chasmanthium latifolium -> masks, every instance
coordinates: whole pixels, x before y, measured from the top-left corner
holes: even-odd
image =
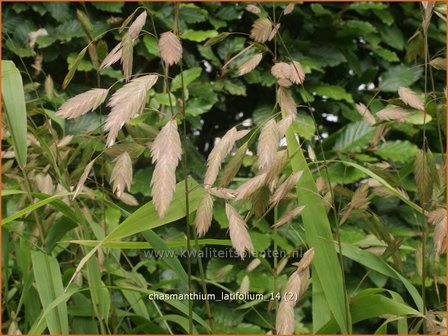
[[[238,201],[246,200],[259,189],[266,185],[274,192],[271,203],[278,204],[301,175],[296,174],[291,176],[284,182],[276,186],[281,168],[277,159],[282,151],[278,151],[279,141],[295,118],[295,104],[290,96],[285,94],[290,113],[278,123],[273,117],[261,128],[258,151],[260,174],[250,179],[236,190],[217,188],[215,185],[222,163],[233,149],[237,141],[245,137],[250,130],[238,130],[234,127],[229,130],[215,146],[208,157],[204,183],[205,193],[199,204],[194,223],[199,236],[205,236],[212,222],[213,201],[215,197],[226,200],[226,212],[229,222],[230,239],[234,248],[243,257],[245,251],[253,252],[253,245],[245,222],[236,208],[229,203],[234,199]],[[111,147],[115,145],[119,132],[129,121],[142,113],[146,106],[148,90],[155,86],[159,78],[159,74],[139,75],[132,75],[133,45],[146,22],[146,12],[142,12],[123,34],[123,38],[104,59],[100,68],[108,67],[121,60],[126,84],[113,93],[107,104],[110,109],[103,129],[108,132],[106,146]],[[182,148],[176,119],[171,117],[161,129],[151,145],[151,156],[155,167],[151,181],[152,190],[151,194],[155,208],[161,218],[165,216],[170,206],[176,185],[176,169],[182,157]],[[59,109],[57,115],[67,119],[78,117],[96,109],[106,100],[109,90],[97,88],[71,98]],[[121,153],[113,162],[113,168],[110,181],[119,199],[123,194],[125,188],[129,189],[132,181],[132,161],[128,153]],[[175,33],[168,31],[160,35],[158,46],[162,61],[169,67],[181,62],[183,49],[180,40]],[[273,65],[272,72],[284,87],[300,83],[305,78],[299,62],[281,63]],[[259,42],[265,42],[273,38],[279,28],[273,26],[269,19],[265,18],[255,21],[250,37]],[[258,53],[239,68],[239,74],[244,75],[255,69],[263,59],[263,53]],[[86,168],[76,189],[79,194],[97,158],[94,158]],[[300,212],[296,210],[291,213],[288,218],[292,218]]]
[[[247,222],[256,212],[253,207],[244,216],[239,210],[246,201],[254,205],[261,190],[267,189],[269,194],[262,205],[261,218],[264,212],[280,206],[303,175],[302,171],[282,175],[283,168],[289,164],[288,152],[279,144],[296,120],[298,106],[291,91],[306,82],[305,72],[300,62],[289,58],[275,59],[270,71],[277,83],[275,95],[279,113],[268,118],[259,129],[243,129],[239,126],[231,127],[216,143],[207,158],[205,176],[202,182],[203,194],[198,204],[193,224],[198,237],[206,236],[212,224],[214,202],[224,202],[229,227],[228,232],[233,247],[242,258],[255,250]],[[106,147],[114,147],[121,141],[120,132],[132,119],[142,114],[147,104],[149,90],[155,87],[161,78],[168,84],[169,78],[160,74],[133,74],[133,48],[146,22],[147,15],[144,10],[134,21],[128,29],[123,32],[123,38],[104,59],[100,68],[105,68],[121,61],[125,83],[113,93],[106,105],[110,108],[103,128],[107,133]],[[176,171],[184,153],[178,129],[178,122],[186,122],[181,114],[170,115],[166,114],[162,118],[162,126],[149,146],[154,169],[150,183],[152,202],[160,218],[164,218],[170,209],[176,187]],[[297,265],[283,289],[283,293],[293,293],[297,296],[295,301],[281,300],[276,319],[276,331],[280,334],[292,334],[295,328],[294,307],[308,288],[309,271],[315,251],[311,248]],[[402,122],[411,115],[410,109],[424,110],[424,103],[416,93],[408,88],[400,87],[398,93],[401,104],[392,103],[376,113],[372,113],[367,105],[357,103],[355,108],[368,125],[380,130],[378,137],[382,136],[384,130],[380,123],[389,121]],[[59,109],[56,115],[66,119],[77,118],[96,109],[107,100],[110,89],[95,88],[67,100]],[[250,32],[250,46],[226,63],[225,67],[232,67],[236,60],[256,47],[256,43],[266,43],[276,38],[281,24],[272,22],[267,16],[255,19]],[[132,183],[132,160],[130,153],[122,152],[112,160],[113,167],[110,181],[114,193],[121,199]],[[182,63],[183,47],[177,31],[166,31],[159,35],[157,46],[165,69]],[[249,140],[254,134],[258,136],[256,149],[257,155],[257,168],[253,175],[234,189],[226,188],[237,174],[247,150]],[[440,207],[426,213],[429,223],[434,226],[434,243],[437,254],[443,252],[446,233],[446,222],[445,209]],[[355,209],[367,210],[368,205],[368,184],[361,184],[348,206],[343,211],[343,223]],[[238,76],[245,76],[261,65],[267,52],[259,50],[238,67]],[[291,209],[271,225],[275,230],[291,221],[302,213],[304,207],[293,203]],[[75,195],[79,194],[95,162],[96,158],[87,165],[76,188]],[[245,275],[240,287],[241,292],[251,291],[249,277]],[[254,270],[261,262],[255,258],[247,268],[248,273]],[[285,257],[276,270],[278,276],[289,261]],[[253,4],[245,8],[251,13],[260,13],[261,9]],[[283,10],[283,16],[293,12],[294,4],[290,4]],[[312,162],[317,160],[313,148],[309,147],[309,155]],[[234,155],[223,170],[222,165],[230,155]],[[421,160],[426,160],[423,152]]]
[[[216,188],[215,184],[223,162],[239,140],[248,134],[250,130],[238,130],[234,127],[229,130],[215,146],[208,157],[204,183],[205,193],[199,204],[194,223],[199,236],[205,235],[212,222],[213,198],[220,198],[226,200],[226,212],[229,221],[230,237],[234,247],[241,255],[244,250],[252,251],[253,247],[245,222],[239,213],[229,202],[234,199],[238,201],[245,199],[267,184],[274,194],[273,204],[278,203],[292,186],[291,177],[286,180],[289,188],[285,188],[285,182],[276,186],[281,168],[277,159],[282,151],[278,151],[279,142],[295,118],[295,104],[287,94],[291,106],[289,115],[277,122],[273,117],[261,128],[258,151],[260,174],[244,183],[236,190]],[[129,121],[142,113],[146,106],[148,90],[155,86],[160,74],[132,75],[133,46],[146,22],[147,13],[141,12],[127,30],[123,30],[123,38],[104,59],[99,68],[107,68],[121,60],[125,80],[125,84],[113,93],[107,104],[110,109],[104,127],[107,134],[106,147],[115,146],[120,131]],[[151,145],[151,156],[155,167],[151,181],[152,197],[155,208],[161,218],[165,216],[171,204],[176,184],[176,169],[181,159],[182,149],[176,118],[172,117],[161,129]],[[70,99],[59,109],[57,115],[67,119],[78,117],[96,109],[106,100],[109,90],[97,88],[81,94]],[[113,162],[113,168],[110,181],[117,197],[122,198],[125,188],[129,189],[132,182],[132,161],[128,153],[122,153]],[[166,67],[176,65],[182,60],[183,49],[179,38],[175,33],[168,31],[161,34],[158,41],[158,46],[161,58]],[[278,63],[273,66],[272,72],[283,85],[299,84],[303,81],[304,75],[300,64],[295,61],[288,63]],[[273,26],[268,18],[256,20],[251,31],[251,38],[259,42],[265,42],[272,39],[278,29]],[[244,75],[255,69],[262,60],[264,53],[258,53],[239,68],[239,74]],[[77,194],[81,190],[94,164],[95,158],[87,166],[77,187]]]

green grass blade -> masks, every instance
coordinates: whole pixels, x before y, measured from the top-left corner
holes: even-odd
[[[381,258],[369,252],[348,244],[342,244],[342,254],[346,257],[361,264],[366,267],[387,276],[400,280],[406,288],[413,299],[416,305],[417,309],[421,312],[423,312],[423,301],[417,289],[404,277],[400,273],[394,269],[389,265]]]
[[[141,242],[119,241],[109,241],[102,244],[103,248],[131,249],[149,249],[155,246],[148,242]],[[231,240],[225,239],[199,239],[198,242],[199,246],[211,245],[224,246],[232,246]],[[89,246],[93,247],[99,244],[102,241],[96,240],[71,240],[63,242],[77,244],[85,246]],[[164,241],[167,248],[173,248],[186,247],[187,243],[185,239],[181,241]]]
[[[97,250],[104,244],[110,241],[120,239],[138,233],[153,229],[185,217],[186,213],[185,195],[185,181],[177,183],[172,202],[164,218],[160,218],[154,207],[153,202],[149,202],[141,207],[133,213],[100,242],[85,256],[82,259],[78,265],[74,274],[69,282],[68,286],[70,285],[77,273],[79,273],[86,263]],[[188,180],[190,193],[189,204],[190,213],[195,211],[204,192],[202,188],[191,178]]]
[[[166,264],[178,275],[180,280],[186,285],[188,285],[188,276],[177,257],[169,257],[163,259]],[[169,247],[167,245],[158,235],[151,230],[142,233],[144,237],[155,250],[162,252],[167,251]]]
[[[103,328],[103,324],[108,322],[111,305],[111,301],[110,294],[108,290],[105,286],[101,279],[101,273],[98,266],[98,262],[96,258],[93,258],[88,261],[86,269],[87,271],[87,278],[90,291],[91,295],[92,303],[95,313],[100,323],[101,330]]]
[[[150,317],[147,309],[145,304],[146,296],[145,294],[142,298],[142,295],[136,292],[124,289],[120,290],[134,312],[138,315],[148,320],[149,322],[150,318]],[[114,282],[118,286],[123,286],[127,285],[129,286],[126,279],[119,279]]]
[[[423,212],[422,208],[416,204],[405,197],[396,189],[385,180],[370,170],[356,163],[348,161],[333,160],[329,160],[326,162],[338,162],[355,168],[359,170],[374,179],[382,185],[397,197],[403,201],[405,203],[414,209],[421,213]]]
[[[350,305],[352,320],[353,323],[357,323],[372,318],[374,318],[386,315],[403,316],[423,316],[418,311],[402,303],[379,294],[374,291],[370,294],[368,289],[365,291],[361,292],[355,297],[351,301]],[[339,327],[333,318],[330,322],[318,331],[319,334],[334,334],[338,333]],[[380,291],[382,289],[374,289]]]
[[[12,215],[2,219],[1,226],[22,217],[33,211],[46,205],[54,202],[58,202],[58,210],[61,210],[64,214],[69,215],[68,217],[76,222],[73,212],[61,201],[58,199],[72,194],[74,193],[64,193],[54,196],[48,197],[25,208],[17,212]]]
[[[178,310],[186,316],[190,315],[189,314],[188,310],[188,306],[185,301],[177,300],[171,300],[167,299],[162,301]],[[117,289],[122,290],[126,290],[133,291],[146,294],[147,295],[152,294],[159,295],[163,294],[162,292],[140,288],[132,286],[128,286],[124,287],[116,287]],[[209,330],[209,326],[207,322],[206,322],[195,312],[193,312],[192,319],[207,330]]]
[[[55,300],[60,296],[64,295],[64,292],[61,275],[57,259],[38,251],[32,251],[31,256],[34,275],[40,300],[43,307],[45,309]],[[56,306],[46,317],[47,326],[51,334],[68,334],[69,330],[68,325],[68,318],[66,302],[63,301]]]
[[[320,282],[317,277],[312,281],[312,298],[313,302],[312,307],[313,321],[313,325],[317,327],[325,325],[331,318],[331,312],[326,302],[325,294],[323,290]],[[325,306],[325,309],[321,308]]]
[[[25,167],[27,159],[27,123],[26,108],[22,78],[19,71],[12,61],[2,61],[2,95],[10,132],[12,137],[16,159],[21,168]]]
[[[65,294],[60,295],[43,310],[41,312],[39,316],[34,323],[29,331],[29,335],[35,335],[42,334],[46,327],[47,327],[46,322],[47,317],[56,307],[62,303],[66,303],[71,297],[75,293],[87,290],[88,289],[79,289],[71,288],[64,293]]]
[[[330,310],[340,327],[341,331],[345,334],[350,332],[350,318],[347,314],[341,269],[336,250],[333,244],[333,238],[329,221],[320,197],[317,191],[316,185],[311,172],[308,166],[302,151],[296,139],[295,134],[291,128],[287,133],[287,141],[288,151],[291,158],[291,165],[294,172],[303,170],[303,174],[297,185],[298,204],[305,207],[302,213],[302,217],[305,228],[307,244],[315,249],[315,253],[312,270],[313,270],[313,287],[319,282],[313,292],[313,327],[315,331],[322,327],[323,320],[320,318],[322,313]],[[319,292],[315,290],[321,288],[325,297],[325,301],[321,299]]]
[[[402,318],[397,320],[397,330],[400,335],[408,334],[408,325],[407,320],[406,318]],[[389,293],[391,294],[393,300],[400,303],[405,304],[405,303],[401,295],[395,292],[390,291]]]
[[[178,315],[170,314],[168,315],[164,315],[164,319],[167,321],[171,321],[171,322],[175,323],[181,327],[185,332],[187,335],[189,332],[189,320],[186,318]],[[198,332],[194,326],[193,327],[193,334],[198,334]]]
[[[88,49],[88,47],[86,47],[80,51],[73,63],[64,79],[63,83],[62,88],[65,89],[71,81],[80,64],[84,57],[86,52]]]
[[[161,219],[156,211],[152,202],[147,203],[134,212],[104,239],[105,242],[119,239],[164,225],[185,217],[186,210],[185,203],[185,184],[183,180],[176,185],[176,188],[171,205],[167,213],[163,219]],[[191,178],[189,178],[189,192],[190,190],[189,200],[190,212],[194,212],[197,208],[199,202],[204,192],[202,188]]]

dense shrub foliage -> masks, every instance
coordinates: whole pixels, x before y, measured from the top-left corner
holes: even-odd
[[[446,333],[446,210],[445,174],[446,102],[446,4],[362,2],[354,3],[222,3],[26,2],[2,4],[2,95],[4,108],[2,128],[2,320],[4,333],[80,333],[88,334],[221,333],[252,334],[279,333]],[[195,300],[162,294],[205,295]],[[220,299],[236,292],[254,295]],[[248,249],[258,255],[239,258]]]

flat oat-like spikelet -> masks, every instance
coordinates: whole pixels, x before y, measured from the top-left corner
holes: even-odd
[[[223,187],[228,185],[237,174],[242,164],[248,148],[248,143],[246,142],[237,150],[235,154],[229,161],[223,170],[219,180],[219,186]]]
[[[288,79],[284,78],[280,79],[278,79],[277,84],[282,87],[288,88],[292,86],[292,82]]]
[[[128,193],[124,192],[123,192],[119,198],[121,201],[127,205],[132,206],[138,206],[139,204],[136,198],[132,195]]]
[[[289,64],[290,66],[290,78],[289,76],[290,81],[296,84],[302,84],[305,79],[305,74],[303,69],[300,63],[296,61],[294,61]]]
[[[221,164],[224,159],[231,150],[237,140],[245,136],[248,133],[245,131],[237,131],[235,127],[230,129],[214,147],[210,153],[207,160],[207,169],[204,180],[204,185],[209,186],[209,187],[213,185],[218,175]]]
[[[261,13],[261,9],[258,7],[254,5],[250,4],[248,5],[247,5],[245,9],[246,9],[246,11],[254,14],[258,14]]]
[[[272,227],[275,228],[277,228],[287,223],[297,216],[303,211],[304,207],[303,205],[292,210],[285,215],[280,218]]]
[[[222,199],[229,200],[233,199],[236,197],[237,193],[235,190],[224,188],[213,188],[215,187],[207,189],[211,195],[212,195]]]
[[[278,97],[279,103],[281,110],[294,117],[296,116],[297,110],[297,105],[289,90],[283,87],[279,87],[278,92]]]
[[[428,215],[428,221],[434,225],[434,239],[433,237],[434,244],[434,248],[437,254],[446,253],[446,220],[447,215],[446,210],[447,209],[441,208],[431,211]]]
[[[198,206],[196,216],[194,223],[197,233],[198,237],[201,237],[205,235],[209,229],[212,221],[213,215],[213,199],[211,195],[206,191]]]
[[[250,287],[250,283],[249,276],[246,274],[243,278],[241,282],[240,289],[239,287],[238,292],[242,294],[246,294],[249,293]]]
[[[297,265],[297,270],[290,276],[283,292],[283,293],[276,319],[276,330],[279,335],[289,335],[293,333],[295,324],[294,315],[294,308],[298,301],[303,295],[307,289],[309,284],[309,267],[314,256],[314,250],[310,248],[304,255],[301,261]]]
[[[275,37],[278,32],[280,28],[280,23],[279,24],[278,22],[272,30],[270,35],[269,36],[268,41],[270,41]]]
[[[309,159],[313,162],[316,162],[317,159],[316,154],[314,150],[311,145],[308,145],[307,148],[308,155]]]
[[[274,160],[276,156],[277,148],[280,140],[280,136],[278,126],[275,120],[272,118],[265,123],[261,129],[261,131],[257,147],[258,161],[260,169],[262,169],[270,165]]]
[[[111,174],[110,182],[112,183],[114,193],[120,198],[124,192],[125,188],[127,188],[129,192],[131,186],[132,180],[132,160],[127,152],[124,152],[114,160],[115,164]]]
[[[279,276],[282,272],[286,266],[289,260],[289,259],[288,255],[287,257],[283,258],[278,264],[276,272],[276,275]]]
[[[123,37],[122,42],[122,51],[121,60],[124,77],[126,82],[128,82],[132,74],[133,60],[133,41],[129,34],[125,34]]]
[[[280,138],[284,136],[286,133],[286,132],[292,124],[294,121],[296,116],[294,115],[288,115],[279,122],[278,125],[279,134]]]
[[[39,192],[49,195],[53,195],[53,182],[51,176],[48,174],[43,175],[45,174],[38,173],[40,174],[36,174],[35,179]]]
[[[272,164],[261,171],[267,173],[266,182],[266,183],[269,187],[269,190],[272,191],[274,190],[276,185],[278,181],[278,176],[286,164],[287,162],[287,150],[281,150],[276,153],[276,157]]]
[[[100,66],[100,69],[102,69],[110,66],[115,63],[121,59],[122,51],[122,43],[120,42],[114,47],[104,59]]]
[[[261,263],[261,260],[257,258],[255,259],[254,259],[250,262],[246,268],[246,272],[250,273],[251,272],[257,268]]]
[[[146,22],[147,14],[145,9],[137,18],[136,18],[129,28],[128,31],[129,36],[133,39],[136,39],[141,31]]]
[[[298,271],[301,271],[306,269],[310,266],[315,254],[315,252],[314,248],[310,248],[302,257],[300,261],[300,262],[293,264],[297,266]]]
[[[229,229],[231,241],[234,248],[243,259],[245,250],[252,252],[254,248],[246,226],[246,224],[239,214],[237,210],[230,205],[231,204],[226,203],[225,211],[229,222]]]
[[[437,209],[432,211],[427,215],[428,218],[428,222],[434,225],[434,234],[433,238],[434,246],[436,253],[440,255],[446,251],[446,233],[447,217],[447,213],[446,209],[442,208]]]
[[[257,190],[251,195],[250,196],[249,200],[251,204],[251,208],[250,212],[254,214],[257,219],[262,218],[269,207],[269,203],[270,191],[268,187],[264,186],[263,186]]]
[[[245,199],[252,195],[254,193],[264,185],[266,180],[266,173],[260,175],[258,175],[250,179],[244,183],[236,190],[237,194],[236,200],[240,200]]]
[[[152,161],[156,164],[151,181],[153,202],[156,210],[161,218],[164,217],[171,203],[176,184],[176,176],[175,174],[176,168],[181,158],[182,152],[180,138],[177,129],[177,124],[175,120],[170,120],[161,130],[152,144],[151,151]]]
[[[252,29],[250,33],[250,37],[257,42],[261,42],[262,43],[266,42],[269,38],[273,29],[271,21],[267,18],[260,18],[256,20],[252,26]]]
[[[295,325],[294,306],[287,301],[282,300],[280,303],[276,318],[276,334],[281,335],[292,335],[294,332]]]
[[[100,89],[92,89],[86,92],[80,94],[67,100],[59,109],[56,114],[56,116],[66,119],[70,119],[78,117],[87,113],[94,110],[103,103],[108,93],[108,89]]]
[[[429,200],[431,196],[432,190],[432,178],[429,163],[427,152],[422,149],[420,149],[415,159],[414,164],[414,176],[417,188],[417,194],[421,203],[426,204]]]
[[[297,294],[297,297],[287,302],[294,306],[296,306],[295,305],[302,294],[301,292],[302,286],[302,276],[301,278],[300,273],[297,268],[291,275],[288,279],[288,280],[284,289],[284,293],[288,293],[287,296],[290,292],[291,294],[293,293]]]
[[[299,171],[289,176],[275,191],[271,199],[271,204],[276,205],[284,198],[291,189],[295,186],[302,175],[303,171]]]
[[[84,186],[84,185],[96,159],[96,158],[90,162],[88,163],[83,172],[75,189],[74,196],[73,194],[73,199],[75,199]]]
[[[287,79],[289,80],[291,76],[291,69],[290,65],[284,62],[280,62],[274,64],[271,69],[271,74],[278,79]]]
[[[366,122],[370,125],[374,125],[376,122],[375,118],[367,107],[362,103],[358,103],[354,106],[356,106],[356,109],[358,112]]]
[[[283,11],[283,14],[286,15],[291,14],[295,7],[295,3],[289,3],[285,8]]]
[[[432,211],[428,214],[428,221],[435,226],[433,240],[436,253],[439,254],[446,253],[446,236],[447,214],[446,209],[440,208]]]
[[[182,46],[178,37],[174,33],[170,32],[165,32],[160,35],[158,46],[162,60],[168,65],[176,64],[181,60],[182,56]]]
[[[404,103],[413,108],[423,111],[424,109],[424,104],[420,98],[416,95],[416,93],[408,88],[401,87],[398,89],[398,93],[400,98]]]
[[[305,74],[303,69],[300,63],[296,61],[289,63],[282,62],[276,63],[271,69],[271,74],[279,80],[288,80],[292,83],[299,84],[303,83],[305,78]]]
[[[398,120],[400,121],[404,119],[409,116],[409,112],[401,107],[397,106],[387,106],[387,107],[379,111],[376,115],[382,120]]]
[[[114,93],[108,103],[108,106],[111,107],[111,111],[108,116],[105,123],[104,130],[109,132],[107,139],[107,146],[109,147],[113,145],[120,129],[122,128],[124,124],[134,117],[142,112],[146,103],[147,97],[147,92],[156,82],[158,78],[158,75],[147,75],[132,80]]]
[[[263,56],[263,54],[262,53],[258,53],[250,58],[249,60],[242,64],[239,68],[239,75],[241,76],[250,72],[256,68],[261,61]]]
[[[365,210],[367,209],[370,203],[369,199],[368,198],[368,184],[364,183],[362,184],[360,184],[360,185],[354,193],[351,200],[351,205],[354,209],[358,209]]]
[[[108,67],[117,62],[121,59],[123,64],[124,63],[123,59],[125,51],[124,40],[123,42],[118,43],[105,58],[101,64],[100,69]],[[127,33],[125,36],[129,37],[128,48],[129,49],[129,44],[132,47],[134,41],[138,36],[146,21],[147,15],[145,11],[139,15],[129,28]],[[128,56],[129,54],[129,50],[128,51]]]

